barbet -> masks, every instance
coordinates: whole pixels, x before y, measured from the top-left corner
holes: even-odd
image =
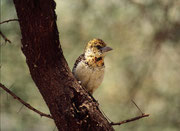
[[[94,39],[90,41],[89,41],[86,46],[83,54],[80,55],[76,61],[72,70],[73,74],[78,81],[80,81],[81,85],[91,94],[99,87],[103,80],[105,68],[104,62],[104,58],[107,52],[112,50],[113,49],[107,46],[106,46],[105,42],[100,39]]]

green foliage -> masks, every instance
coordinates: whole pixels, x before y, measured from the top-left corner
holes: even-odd
[[[70,68],[72,68],[75,60],[83,51],[86,43],[93,38],[101,38],[110,46],[115,49],[107,55],[105,60],[106,68],[105,78],[100,88],[93,94],[100,104],[100,107],[109,118],[114,122],[116,122],[136,116],[140,114],[136,108],[131,102],[132,98],[145,113],[149,113],[150,117],[124,125],[115,127],[116,130],[133,131],[163,131],[178,131],[180,127],[180,108],[179,103],[180,87],[179,89],[180,81],[180,57],[179,53],[180,47],[180,39],[179,35],[180,25],[180,8],[178,0],[123,0],[119,1],[115,0],[110,1],[106,0],[97,1],[93,0],[82,0],[78,1],[69,0],[65,1],[56,1],[57,5],[56,10],[58,20],[57,21],[60,34],[60,39],[64,54],[69,64]],[[35,86],[30,76],[28,68],[25,62],[25,58],[20,49],[20,41],[21,37],[19,27],[17,22],[13,22],[1,25],[1,30],[12,42],[12,44],[5,44],[1,38],[1,81],[15,93],[33,106],[42,111],[42,112],[49,112],[38,90]],[[33,112],[23,107],[21,111],[17,113],[22,105],[4,92],[1,90],[1,127],[2,131],[44,130],[45,131],[53,130],[55,126],[52,121],[46,118],[42,118]],[[8,2],[2,2],[2,21],[7,19],[16,17],[15,10],[13,4]],[[7,7],[10,10],[6,11]]]

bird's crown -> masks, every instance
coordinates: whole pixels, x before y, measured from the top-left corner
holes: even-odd
[[[106,44],[103,40],[99,39],[92,39],[94,40],[90,40],[86,46],[85,51],[85,52],[89,49],[94,49],[92,50],[97,51],[106,46]]]

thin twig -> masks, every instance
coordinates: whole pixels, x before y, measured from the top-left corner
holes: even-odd
[[[20,21],[17,19],[10,19],[8,20],[7,20],[0,22],[0,24],[2,24],[7,23],[13,21]]]
[[[147,117],[150,115],[148,114],[143,114],[143,115],[132,118],[126,120],[116,123],[113,122],[109,123],[113,126],[115,125],[119,125],[123,124],[137,120],[142,118]]]
[[[141,113],[143,116],[144,113],[142,111],[133,100],[131,100],[133,103],[138,109]]]
[[[0,30],[0,34],[5,41],[5,44],[7,42],[11,43],[11,42]],[[0,24],[2,24],[14,21],[20,21],[17,19],[11,19],[7,20],[0,22]]]
[[[13,88],[14,86],[14,82],[9,88],[9,90]],[[8,93],[6,93],[7,95],[7,100],[9,100]]]
[[[17,96],[2,84],[0,82],[0,87],[8,93],[13,97],[15,98],[13,99],[16,99],[20,102],[25,106],[31,110],[37,113],[41,116],[47,117],[53,119],[51,115],[43,113],[33,107],[29,104],[27,103]]]
[[[0,34],[5,41],[6,42],[12,43],[11,42],[0,30]]]
[[[17,112],[18,113],[21,111],[24,106],[23,104],[21,107]]]

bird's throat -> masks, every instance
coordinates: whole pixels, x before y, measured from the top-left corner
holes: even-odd
[[[87,62],[89,66],[94,67],[100,67],[104,66],[104,57],[88,57],[86,58],[86,62]]]
[[[98,67],[103,66],[104,66],[104,58],[102,57],[97,57],[99,58],[95,57],[95,63],[96,63]]]

